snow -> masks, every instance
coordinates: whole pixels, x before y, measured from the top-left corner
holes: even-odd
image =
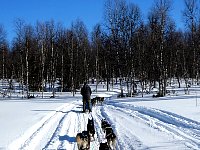
[[[95,136],[95,140],[91,142],[91,150],[98,150],[100,142],[106,142],[105,135],[101,127],[101,120],[105,118],[111,125],[117,137],[117,142],[116,149],[121,150],[138,149],[136,150],[147,149],[155,150],[172,149],[200,149],[200,88],[196,87],[190,90],[189,94],[185,94],[183,88],[178,90],[173,94],[167,95],[166,97],[154,98],[153,99],[152,94],[144,94],[144,98],[140,95],[133,97],[116,98],[119,90],[118,88],[111,88],[109,93],[105,90],[106,86],[102,86],[95,92],[95,85],[90,85],[93,89],[92,97],[105,97],[104,103],[93,107],[92,113],[82,113],[82,101],[81,96],[78,92],[73,98],[72,93],[56,93],[56,98],[49,98],[48,92],[44,98],[38,97],[30,99],[21,99],[20,97],[2,98],[0,100],[0,149],[23,149],[27,150],[46,149],[56,149],[77,150],[76,134],[87,129],[87,121],[89,117],[93,117],[96,131]]]

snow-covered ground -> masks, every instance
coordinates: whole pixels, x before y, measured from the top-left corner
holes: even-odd
[[[105,142],[105,135],[101,127],[101,121],[104,117],[108,120],[117,136],[117,150],[142,150],[146,149],[159,150],[165,149],[167,150],[200,149],[200,89],[196,88],[195,92],[191,92],[187,95],[180,91],[162,98],[152,98],[152,94],[148,94],[143,97],[140,95],[130,98],[117,98],[116,95],[117,94],[116,90],[111,92],[106,92],[105,89],[97,92],[93,92],[93,98],[97,95],[105,96],[106,98],[104,104],[93,107],[92,114],[82,113],[82,105],[81,94],[76,94],[74,98],[71,93],[57,93],[56,98],[34,98],[29,100],[17,98],[5,98],[0,100],[0,149],[9,149],[13,150],[22,149],[30,150],[47,149],[56,149],[77,150],[76,134],[86,129],[88,117],[93,117],[96,131],[95,136],[95,141],[91,142],[91,150],[98,150],[100,142]]]

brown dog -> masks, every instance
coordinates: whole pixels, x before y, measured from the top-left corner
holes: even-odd
[[[78,148],[78,150],[89,150],[90,148],[90,139],[88,131],[83,131],[82,133],[78,133],[76,137],[77,144]]]

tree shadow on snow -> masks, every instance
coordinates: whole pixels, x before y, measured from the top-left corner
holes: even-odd
[[[83,105],[79,105],[75,108],[83,108]]]
[[[82,113],[84,111],[80,110],[70,110],[73,112],[78,113]]]
[[[67,111],[63,111],[59,110],[60,111],[54,110],[30,110],[33,111],[37,111],[41,112],[39,111],[44,112],[53,112],[51,111],[55,112],[68,113],[72,110]]]
[[[76,142],[76,138],[75,137],[71,137],[67,135],[63,135],[65,136],[59,136],[59,140],[62,141],[68,140],[66,141],[73,143],[71,142]]]

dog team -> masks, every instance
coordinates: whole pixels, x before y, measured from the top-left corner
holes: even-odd
[[[87,131],[82,131],[82,132],[77,134],[76,138],[78,149],[79,150],[89,150],[90,148],[90,142],[95,140],[94,136],[95,134],[95,130],[93,118],[91,119],[88,118],[87,129]],[[100,143],[99,150],[115,150],[116,144],[116,136],[110,124],[104,118],[101,122],[101,127],[103,131],[105,134],[105,139],[108,141],[104,143]]]
[[[102,105],[104,101],[104,97],[96,97],[91,99],[92,106],[96,106],[98,104]]]
[[[88,118],[87,129],[87,131],[82,131],[82,132],[77,134],[76,138],[78,149],[79,150],[89,150],[90,148],[90,142],[96,138],[94,138],[95,130],[93,118],[93,116],[92,119]],[[91,96],[92,92],[90,86],[86,83],[88,82],[84,82],[84,84],[82,88],[81,89],[81,94],[83,97],[83,112],[85,113],[87,109],[90,112],[92,112],[92,106],[96,106],[99,102],[102,105],[104,101],[104,97],[96,97],[91,99]],[[104,119],[101,122],[101,127],[103,131],[105,134],[105,139],[108,141],[104,143],[100,143],[99,150],[115,150],[116,144],[116,136],[110,124]]]

